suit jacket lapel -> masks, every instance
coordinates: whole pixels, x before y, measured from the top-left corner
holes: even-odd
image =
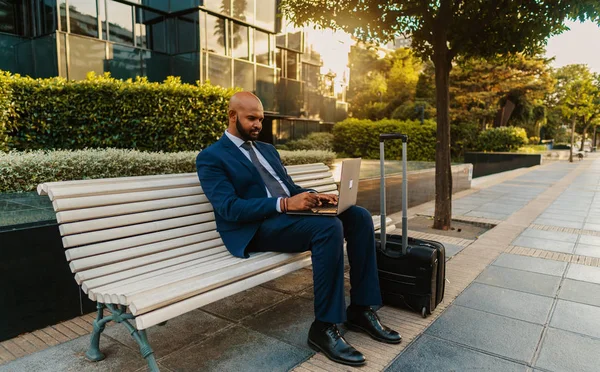
[[[287,179],[284,172],[283,168],[279,160],[275,157],[267,146],[263,146],[263,144],[258,142],[254,142],[256,146],[260,152],[280,178],[286,185],[289,189],[289,185],[287,185]]]
[[[224,134],[220,140],[223,146],[232,156],[232,157],[238,161],[251,171],[256,176],[260,179],[260,175],[252,162],[246,158],[231,140]]]

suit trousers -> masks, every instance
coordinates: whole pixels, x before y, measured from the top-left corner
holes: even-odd
[[[336,217],[326,216],[309,216],[280,214],[265,220],[260,227],[248,248],[247,252],[280,252],[289,253],[311,251],[314,286],[314,304],[315,318],[323,322],[340,323],[346,320],[346,311],[344,288],[344,238],[347,242],[347,251],[350,267],[351,303],[357,305],[381,306],[381,299],[376,260],[374,229],[370,213],[362,207],[353,206]]]

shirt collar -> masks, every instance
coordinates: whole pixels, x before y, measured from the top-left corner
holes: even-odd
[[[227,131],[226,129],[225,134],[236,146],[236,147],[240,148],[245,142],[244,140],[238,137],[233,135]]]

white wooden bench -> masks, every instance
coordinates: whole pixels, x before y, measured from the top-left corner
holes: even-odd
[[[138,343],[143,357],[147,360],[150,370],[157,371],[158,367],[144,330],[200,307],[310,265],[310,252],[291,254],[266,252],[253,254],[247,259],[236,258],[226,250],[217,231],[212,207],[204,195],[196,173],[46,183],[38,185],[38,194],[48,195],[54,207],[67,259],[77,282],[90,299],[97,302],[97,313],[87,358],[96,362],[105,358],[99,348],[99,340],[106,323],[113,321],[124,324]],[[298,185],[328,193],[337,193],[337,187],[328,166],[320,163],[287,167],[288,173]],[[373,217],[377,229],[380,224],[378,217]],[[111,316],[103,317],[105,307]],[[389,230],[394,228],[388,219]],[[135,321],[135,327],[129,321]]]

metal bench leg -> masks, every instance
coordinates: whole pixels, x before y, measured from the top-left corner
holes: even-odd
[[[158,364],[157,363],[152,349],[148,341],[147,336],[145,330],[136,330],[134,326],[130,324],[127,320],[123,320],[122,322],[127,328],[140,347],[140,351],[145,360],[147,361],[150,372],[159,372]]]
[[[93,330],[91,338],[91,342],[89,350],[85,354],[88,359],[92,361],[100,361],[104,359],[105,355],[101,352],[99,348],[100,336],[104,329],[105,329],[106,319],[103,319],[103,315],[104,305],[100,303],[97,303],[97,317],[93,324]]]

